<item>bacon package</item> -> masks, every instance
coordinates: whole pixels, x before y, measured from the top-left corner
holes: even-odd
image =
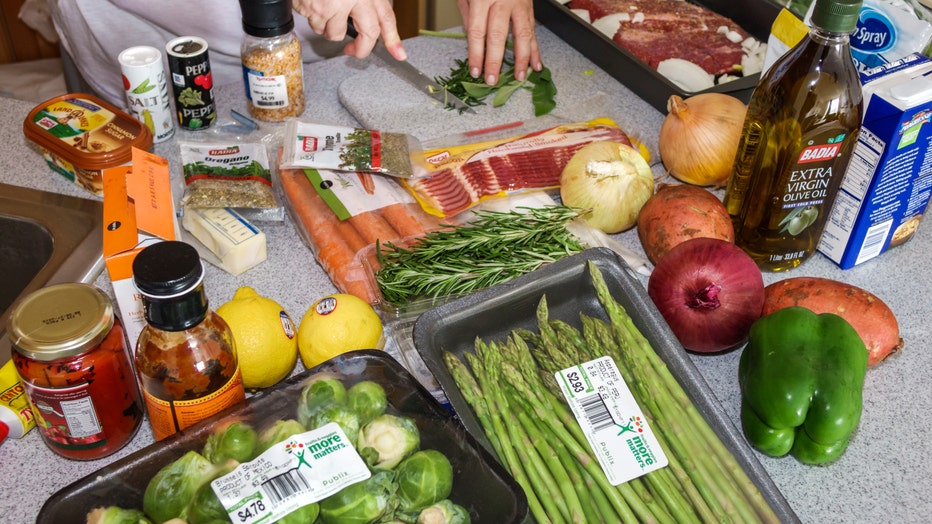
[[[611,141],[632,145],[631,139],[611,119],[602,119],[556,126],[544,130],[508,138],[425,150],[430,175],[416,179],[406,179],[402,181],[415,196],[426,212],[441,217],[453,216],[474,206],[484,199],[526,190],[538,190],[558,188],[563,168],[576,152],[584,146],[594,141]]]

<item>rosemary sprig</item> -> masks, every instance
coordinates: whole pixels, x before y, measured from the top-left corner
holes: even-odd
[[[474,220],[465,225],[429,232],[407,248],[390,243],[377,244],[377,252],[381,267],[376,273],[376,281],[385,301],[398,306],[403,306],[418,298],[436,298],[465,294],[494,285],[534,270],[545,264],[581,251],[586,248],[566,227],[566,223],[582,214],[582,210],[559,205],[540,208],[521,208],[510,212],[476,211]]]

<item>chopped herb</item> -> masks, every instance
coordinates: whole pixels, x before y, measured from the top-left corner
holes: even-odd
[[[497,84],[493,86],[471,76],[467,60],[456,59],[449,76],[439,76],[434,79],[447,93],[458,98],[471,107],[486,105],[485,99],[494,94],[493,107],[503,106],[519,88],[531,91],[534,106],[535,116],[541,116],[549,113],[555,108],[557,89],[552,80],[550,69],[544,67],[540,72],[531,70],[524,82],[514,79],[515,70],[513,62],[506,59]],[[421,31],[422,35],[452,38],[465,38],[464,34],[429,31]],[[446,109],[456,109],[452,104],[447,104]],[[459,109],[461,113],[466,109]],[[509,41],[508,48],[512,47]]]

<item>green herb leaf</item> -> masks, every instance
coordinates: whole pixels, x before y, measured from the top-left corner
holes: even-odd
[[[498,89],[493,100],[493,107],[499,107],[505,104],[512,95],[516,91],[524,86],[526,82],[513,80]]]
[[[534,84],[532,91],[532,99],[535,109],[535,116],[541,116],[549,113],[556,107],[556,99],[557,89],[551,78],[551,73],[549,69],[545,67],[540,71],[532,71],[528,77],[528,81]]]

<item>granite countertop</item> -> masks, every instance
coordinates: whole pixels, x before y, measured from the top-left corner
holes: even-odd
[[[803,522],[925,522],[932,514],[932,460],[927,437],[932,431],[932,395],[925,373],[932,368],[932,333],[927,322],[930,302],[925,293],[930,280],[926,266],[932,255],[932,226],[922,226],[911,241],[854,269],[843,271],[819,254],[792,272],[791,276],[821,276],[855,284],[883,298],[898,317],[906,348],[868,371],[864,391],[864,410],[860,426],[843,458],[830,466],[808,467],[788,458],[757,457]],[[432,105],[382,67],[378,59],[363,60],[341,57],[306,66],[307,107],[302,120],[411,133],[422,141],[518,121],[530,122],[534,117],[524,93],[502,108],[481,107],[476,115],[458,115]],[[601,116],[613,118],[627,132],[644,143],[657,159],[656,139],[664,116],[545,29],[538,29],[542,52],[560,90],[554,119],[578,121]],[[45,500],[65,486],[154,442],[146,421],[129,445],[106,459],[83,462],[66,460],[48,450],[35,430],[19,440],[7,440],[0,445],[0,522],[33,522]],[[238,286],[250,286],[280,302],[297,322],[315,299],[336,291],[290,222],[262,227],[268,238],[268,261],[236,277],[208,265],[204,289],[214,307],[230,299]],[[90,195],[47,169],[37,150],[22,134],[21,122],[33,106],[29,103],[0,97],[0,113],[8,115],[0,121],[0,181],[84,198]],[[740,427],[738,414],[740,399],[736,376],[739,351],[718,355],[691,356],[728,416]],[[419,37],[406,42],[410,61],[430,75],[447,74],[454,59],[465,56],[465,43],[456,40]],[[180,176],[179,141],[205,137],[214,131],[177,131],[174,139],[155,145],[152,151],[168,159],[173,177]],[[214,88],[221,120],[228,120],[230,108],[246,113],[241,85]],[[638,254],[643,253],[634,230],[616,235],[618,241]],[[274,137],[282,125],[261,123],[261,130]],[[106,272],[94,284],[113,294]],[[785,276],[765,273],[766,284]],[[659,178],[664,170],[657,161],[652,167]]]

